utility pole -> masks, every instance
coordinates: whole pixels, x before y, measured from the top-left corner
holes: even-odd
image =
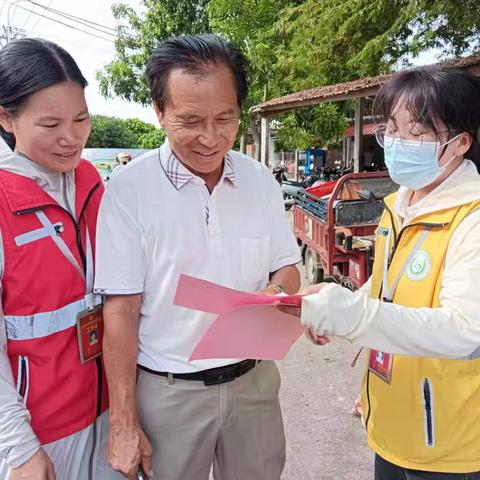
[[[2,48],[10,41],[14,39],[26,37],[26,33],[24,29],[19,28],[11,26],[0,25],[0,48]]]

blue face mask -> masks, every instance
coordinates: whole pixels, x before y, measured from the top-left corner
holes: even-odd
[[[435,181],[445,170],[455,156],[444,166],[439,166],[437,155],[441,147],[446,145],[456,139],[458,135],[445,143],[408,140],[385,136],[384,139],[384,147],[385,163],[388,169],[390,176],[394,182],[410,189],[416,190],[424,187]]]

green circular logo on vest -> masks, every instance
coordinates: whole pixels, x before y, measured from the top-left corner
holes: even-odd
[[[424,250],[419,250],[414,256],[407,267],[406,274],[409,279],[413,281],[419,281],[423,280],[427,276],[430,271],[431,267],[431,258],[428,252]]]

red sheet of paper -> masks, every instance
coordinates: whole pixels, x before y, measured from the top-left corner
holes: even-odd
[[[229,312],[235,309],[249,305],[275,305],[280,304],[300,306],[302,297],[298,295],[271,296],[257,295],[253,293],[239,291],[232,289],[204,280],[186,275],[180,275],[173,304],[204,312],[220,314]]]
[[[292,305],[297,306],[301,304],[301,296],[297,295],[287,296],[262,296],[226,288],[216,284],[192,277],[181,275],[174,301],[176,305],[219,315],[193,350],[190,360],[213,358],[247,358],[271,360],[281,360],[286,356],[291,346],[295,343],[305,330],[301,325],[298,318],[278,309],[278,305]]]

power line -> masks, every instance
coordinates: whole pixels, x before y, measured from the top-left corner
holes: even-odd
[[[14,5],[14,10],[13,8],[12,16],[8,18],[7,17],[7,22],[9,25],[11,21],[12,22],[17,10],[17,3],[18,3],[17,1]],[[8,11],[7,14],[8,16]]]
[[[116,36],[117,32],[115,28],[100,24],[90,20],[80,17],[71,14],[60,10],[54,9],[44,5],[38,3],[32,0],[29,0],[29,3],[35,6],[37,6],[51,13],[62,17],[71,20],[73,20],[88,27],[109,35]],[[110,31],[105,31],[101,29],[109,30]],[[94,25],[95,27],[91,26]],[[101,28],[94,28],[99,27]]]
[[[25,27],[30,19],[32,15],[34,8],[35,10],[35,5],[32,9],[32,12],[29,13],[26,20],[23,25],[22,28],[26,28]]]
[[[3,12],[6,2],[7,4],[6,0],[2,0],[2,4],[0,8],[0,18],[1,20],[1,16]]]
[[[40,7],[50,11],[52,13],[54,13],[64,17],[84,22],[109,30],[116,33],[116,29],[115,28],[100,24],[84,18],[76,16],[67,12],[52,8],[49,6],[45,6],[33,1],[34,0],[29,0],[29,3]]]
[[[68,24],[59,20],[34,11],[27,8],[26,7],[18,6],[18,8],[25,10],[25,11],[33,13],[33,14],[60,24],[67,27],[94,37],[100,39],[113,43],[115,43],[112,39],[106,38],[88,31],[76,27],[70,24]],[[108,32],[101,32],[106,34]],[[92,28],[94,27],[89,27]]]
[[[32,28],[30,29],[29,34],[33,33],[34,31],[37,27],[40,22],[44,17],[44,14],[41,14]],[[50,0],[48,7],[50,7],[53,2],[53,0]]]
[[[12,2],[7,0],[7,2],[9,5],[7,10],[6,19],[7,27],[10,28],[12,19],[14,18],[17,7],[17,5],[20,1],[21,2],[26,0],[17,0]],[[13,15],[11,18],[10,14],[12,6],[13,8],[14,7]]]
[[[32,12],[36,5],[54,14],[67,19],[75,22],[87,27],[88,28],[99,32],[105,35],[111,36],[115,38],[117,37],[116,32],[115,34],[98,28],[91,25],[90,23],[95,23],[88,20],[82,19],[79,17],[75,17],[63,12],[48,8],[43,5],[37,3],[30,0],[26,0],[33,5],[32,11],[24,7],[20,7],[27,11],[35,13],[37,12]],[[44,17],[49,18],[60,23],[62,23],[58,19],[50,17]],[[108,26],[104,28],[109,28]]]

